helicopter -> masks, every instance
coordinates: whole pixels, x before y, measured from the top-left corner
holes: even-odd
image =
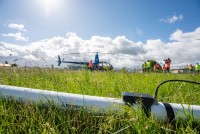
[[[113,66],[109,63],[105,61],[100,61],[99,58],[98,52],[96,52],[94,60],[94,62],[92,62],[92,67],[90,68],[88,67],[89,63],[89,62],[73,61],[68,61],[64,60],[64,57],[62,61],[60,55],[58,55],[58,59],[57,63],[58,61],[58,66],[60,66],[62,62],[63,63],[67,63],[74,64],[83,65],[89,69],[92,70],[97,70],[106,71],[113,70]],[[73,54],[81,54],[79,53],[70,53]]]

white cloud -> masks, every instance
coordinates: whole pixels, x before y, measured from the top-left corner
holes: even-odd
[[[181,15],[176,16],[178,15],[174,15],[170,17],[164,18],[166,19],[163,18],[159,20],[160,22],[169,23],[171,24],[176,22],[177,21],[183,20],[184,16],[183,18],[183,15],[179,14]]]
[[[18,24],[12,23],[8,25],[9,28],[18,30],[22,31],[26,31],[26,30],[23,24]]]
[[[14,40],[21,41],[28,41],[28,38],[23,35],[22,33],[18,32],[19,33],[15,33],[1,34],[1,35],[5,37],[12,37],[16,39]]]
[[[163,59],[170,57],[172,60],[172,67],[174,66],[186,64],[193,63],[197,62],[197,59],[200,59],[200,40],[195,40],[200,38],[200,27],[195,30],[191,32],[184,32],[181,30],[177,30],[169,36],[170,42],[164,42],[160,39],[151,40],[147,40],[145,43],[141,42],[134,42],[128,39],[124,36],[118,36],[115,38],[96,36],[92,36],[90,39],[86,40],[83,39],[74,33],[68,33],[66,37],[55,37],[48,39],[42,40],[25,45],[24,46],[6,43],[0,43],[0,57],[6,57],[0,59],[0,62],[4,62],[5,60],[12,61],[11,59],[19,59],[17,62],[23,66],[29,62],[33,65],[44,65],[44,66],[53,64],[57,67],[57,55],[61,55],[61,57],[68,61],[88,61],[94,58],[94,53],[90,54],[70,55],[62,55],[63,53],[94,52],[114,53],[114,55],[103,54],[99,53],[100,59],[104,61],[109,61],[115,68],[126,67],[141,67],[142,62],[141,60],[153,59],[163,63]],[[66,64],[62,64],[62,66],[66,66]],[[9,55],[12,54],[12,56]]]
[[[200,35],[200,27],[198,28],[193,32],[184,33],[182,30],[178,29],[172,34],[171,35],[169,39],[171,40],[185,42],[189,42],[193,41],[197,39],[199,39]]]
[[[23,32],[21,31],[25,32],[26,30],[23,24],[16,24],[12,23],[8,25],[9,28],[18,30],[20,31],[16,33],[12,33],[2,34],[0,35],[6,37],[11,37],[15,38],[16,41],[28,41],[28,37],[25,37],[25,35],[21,33]]]

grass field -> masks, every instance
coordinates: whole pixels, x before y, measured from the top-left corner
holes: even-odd
[[[0,100],[0,133],[198,133],[200,130],[198,123],[194,123],[190,120],[186,122],[176,122],[172,124],[168,123],[163,123],[155,121],[153,118],[147,118],[142,111],[136,111],[130,108],[125,109],[126,112],[101,114],[89,113],[84,110],[77,111],[75,110],[60,110],[59,108],[48,106],[50,107],[42,108],[34,105],[20,104],[14,101],[6,101]],[[123,92],[125,91],[141,93],[146,93],[153,95],[156,87],[161,81],[172,79],[182,79],[200,82],[200,75],[184,74],[166,74],[158,73],[160,74],[148,73],[144,74],[134,73],[130,73],[125,71],[121,71],[100,72],[83,70],[81,71],[70,71],[53,69],[29,68],[24,69],[12,68],[0,68],[0,84],[10,85],[24,87],[50,90],[98,96],[121,98]],[[159,89],[158,100],[162,102],[170,102],[179,103],[200,105],[200,85],[174,82],[175,83],[168,83],[164,85]]]

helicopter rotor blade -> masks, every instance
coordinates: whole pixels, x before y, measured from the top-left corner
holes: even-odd
[[[77,54],[81,54],[94,53],[99,53],[97,52],[79,52],[77,53],[63,53],[63,55],[70,55]]]

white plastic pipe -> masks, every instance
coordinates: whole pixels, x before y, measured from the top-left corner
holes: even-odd
[[[84,95],[75,94],[60,92],[51,91],[34,89],[28,88],[19,87],[3,85],[0,85],[0,96],[4,99],[6,99],[12,97],[12,98],[18,100],[16,101],[30,102],[39,104],[41,102],[45,104],[49,104],[49,102],[53,102],[56,105],[61,107],[66,108],[69,106],[81,107],[85,107],[89,110],[96,110],[99,112],[104,112],[112,110],[117,111],[119,111],[125,104],[122,99],[110,98],[94,96]],[[166,121],[170,118],[172,120],[180,118],[184,120],[186,120],[188,114],[192,115],[195,121],[200,121],[200,106],[194,105],[179,104],[171,103],[165,103],[159,102],[152,105],[150,110],[152,115],[156,120],[161,121]],[[133,108],[138,108],[138,105],[134,104],[133,103]]]
[[[110,98],[93,96],[85,95],[73,94],[69,93],[59,92],[44,90],[35,89],[19,87],[3,85],[0,85],[0,95],[5,99],[11,97],[19,101],[27,102],[31,102],[39,104],[41,102],[44,104],[51,104],[48,102],[52,102],[56,105],[62,107],[74,106],[81,107],[87,107],[87,109],[91,110],[95,108],[97,108],[98,112],[101,112],[111,110],[119,110],[119,106],[124,105],[125,105],[123,101],[120,99]]]

